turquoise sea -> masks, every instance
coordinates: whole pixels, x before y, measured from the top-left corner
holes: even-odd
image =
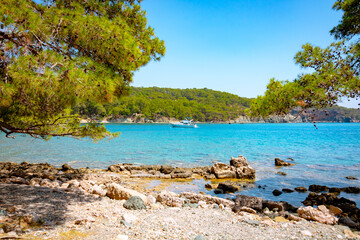
[[[291,188],[302,186],[307,187],[312,184],[319,184],[334,187],[360,186],[360,180],[348,180],[344,178],[351,175],[360,179],[360,123],[317,123],[318,130],[311,124],[303,123],[299,124],[199,124],[199,128],[191,129],[172,128],[166,124],[107,124],[106,127],[111,131],[121,131],[121,136],[110,141],[102,141],[95,143],[88,139],[80,140],[69,138],[53,138],[49,141],[45,141],[28,137],[17,136],[16,139],[7,139],[4,135],[0,135],[0,161],[26,162],[32,163],[45,162],[59,166],[66,162],[75,167],[106,168],[110,165],[124,162],[138,164],[168,164],[176,166],[198,166],[211,165],[217,161],[229,163],[231,156],[244,155],[256,171],[256,183],[251,187],[243,190],[241,194],[255,195],[274,200],[285,200],[297,205],[306,198],[307,193],[285,193],[276,198],[271,193],[274,189]],[[285,160],[289,158],[294,159],[295,166],[278,168],[273,165],[275,156]],[[356,201],[360,206],[360,195],[342,193],[343,196]],[[194,188],[201,190],[206,181],[196,180]],[[286,176],[276,175],[278,171],[287,172]]]

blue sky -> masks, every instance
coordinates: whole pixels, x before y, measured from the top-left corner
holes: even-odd
[[[342,13],[332,10],[333,0],[225,0],[220,1],[212,0],[144,0],[141,5],[143,9],[147,12],[148,24],[155,29],[155,34],[165,41],[167,52],[160,62],[152,62],[135,73],[133,86],[141,86],[148,87],[152,86],[176,88],[208,88],[232,93],[245,97],[255,97],[263,94],[271,77],[281,80],[291,80],[304,70],[295,64],[293,58],[297,51],[301,49],[302,44],[309,43],[323,47],[329,45],[334,39],[329,33],[330,29],[338,23]]]

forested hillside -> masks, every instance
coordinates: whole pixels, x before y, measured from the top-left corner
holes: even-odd
[[[250,106],[251,98],[243,98],[233,94],[207,89],[178,89],[151,87],[147,88],[137,87],[131,87],[129,96],[123,97],[118,101],[108,104],[101,104],[90,102],[79,104],[74,111],[84,117],[97,118],[109,117],[114,118],[126,116],[130,116],[134,114],[140,114],[149,119],[154,119],[160,116],[171,118],[182,119],[186,117],[190,117],[197,121],[227,121],[244,114],[244,110]]]
[[[206,122],[223,122],[237,119],[240,116],[245,116],[245,110],[249,108],[252,99],[240,97],[236,95],[224,92],[216,91],[209,89],[177,89],[153,87],[146,88],[140,87],[131,87],[128,95],[115,102],[103,105],[98,103],[90,102],[83,103],[74,108],[74,113],[80,114],[84,118],[101,119],[105,118],[112,119],[137,116],[151,120],[155,120],[161,117],[183,119],[186,117],[192,117],[195,121]],[[322,122],[320,121],[337,122],[349,122],[360,121],[360,110],[334,106],[333,107],[315,111],[309,110],[300,115],[303,122],[313,121]],[[290,113],[295,116],[299,113],[295,110]],[[259,119],[254,119],[248,118],[248,121],[259,121]],[[277,121],[282,122],[279,118]]]

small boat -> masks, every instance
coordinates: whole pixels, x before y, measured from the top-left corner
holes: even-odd
[[[195,124],[194,124],[192,120],[181,120],[183,121],[171,123],[172,128],[173,127],[182,128],[195,128],[199,127]]]

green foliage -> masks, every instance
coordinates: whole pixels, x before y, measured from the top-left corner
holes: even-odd
[[[85,102],[95,102],[101,105],[94,106],[98,115],[105,115],[106,111],[101,104],[114,101],[127,92],[134,72],[152,60],[158,60],[165,52],[164,42],[156,37],[152,28],[148,27],[145,12],[139,7],[139,1],[129,0],[106,0],[102,1],[90,0],[86,1],[54,0],[35,1],[23,0],[3,0],[0,6],[0,129],[8,136],[14,133],[24,133],[36,137],[67,136],[82,137],[89,136],[95,139],[100,139],[109,135],[104,126],[99,124],[81,125],[79,116],[71,114],[70,109]]]
[[[225,121],[236,118],[240,115],[244,115],[244,109],[249,107],[250,99],[246,98],[242,98],[233,94],[207,89],[176,89],[152,87],[153,88],[140,88],[132,87],[130,96],[122,97],[119,101],[102,105],[106,110],[106,116],[110,117],[130,116],[134,114],[140,114],[149,119],[154,119],[159,116],[181,119],[186,117],[190,117],[197,121]],[[93,107],[99,104],[87,103],[75,107],[74,111],[86,118],[101,118],[105,116],[98,113],[98,108]]]
[[[287,113],[295,107],[299,107],[303,109],[321,109],[336,104],[342,97],[359,99],[360,93],[360,81],[359,77],[360,65],[360,45],[358,41],[348,41],[344,40],[342,41],[333,43],[328,47],[324,49],[307,44],[302,46],[302,51],[298,52],[295,57],[296,63],[302,67],[312,69],[312,73],[299,75],[293,82],[272,80],[271,79],[264,96],[260,96],[251,104],[251,114],[254,116],[261,116],[265,117],[274,114],[282,114]],[[360,25],[358,15],[360,7],[360,2],[351,0],[340,0],[335,3],[334,8],[338,10],[342,9],[344,12],[343,18],[339,25],[331,31],[338,38],[350,38],[358,34]]]

